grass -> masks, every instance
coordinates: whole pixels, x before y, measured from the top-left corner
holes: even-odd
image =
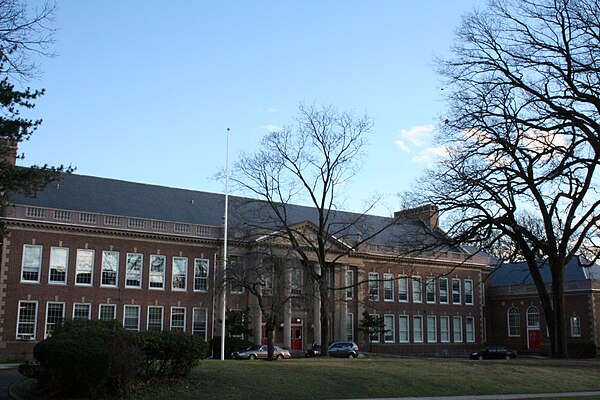
[[[149,387],[128,398],[132,400],[176,399],[281,399],[338,399],[376,397],[483,395],[518,393],[536,393],[594,391],[600,390],[600,369],[598,364],[572,363],[554,363],[514,360],[500,362],[434,359],[361,358],[357,359],[338,359],[317,358],[313,359],[295,359],[275,362],[257,361],[203,361],[184,382]]]

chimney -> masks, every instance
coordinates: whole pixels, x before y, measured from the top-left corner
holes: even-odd
[[[434,205],[431,204],[413,208],[399,211],[394,213],[394,218],[399,218],[409,220],[417,220],[421,221],[427,225],[431,229],[437,228],[438,224],[438,208]]]
[[[4,137],[0,137],[0,159],[5,162],[7,162],[12,165],[16,165],[17,155],[18,142],[12,139]]]

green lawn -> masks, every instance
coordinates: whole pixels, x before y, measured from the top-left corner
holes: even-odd
[[[541,360],[479,361],[449,359],[420,359],[376,358],[341,359],[316,358],[312,359],[294,359],[274,362],[260,361],[223,361],[207,360],[202,362],[185,382],[159,386],[146,389],[128,398],[133,400],[160,399],[282,399],[334,399],[370,397],[433,396],[584,391],[600,391],[600,366],[596,363],[550,363]]]

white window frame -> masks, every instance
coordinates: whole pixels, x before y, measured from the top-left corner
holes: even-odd
[[[165,290],[165,281],[167,265],[166,264],[166,255],[161,255],[153,254],[149,256],[149,273],[148,288],[151,290]],[[156,271],[156,269],[160,264],[157,263],[158,260],[162,261],[162,271]]]
[[[378,329],[374,332],[370,332],[368,338],[370,343],[380,343],[381,339],[381,333],[378,326]],[[377,319],[379,318],[379,314],[371,314],[369,315]],[[376,334],[376,338],[375,340],[375,336]]]
[[[354,313],[347,313],[346,326],[346,340],[350,341],[354,341]]]
[[[73,320],[78,319],[84,319],[91,320],[92,308],[92,307],[91,303],[73,303],[72,318]],[[81,307],[83,307],[87,308],[87,317],[85,318],[76,318],[75,312],[76,308]]]
[[[101,272],[100,281],[100,286],[105,287],[118,287],[119,279],[120,255],[120,253],[116,251],[103,251],[102,254]],[[116,256],[116,268],[114,272],[115,276],[114,280],[115,282],[114,284],[110,284],[104,283],[104,279],[105,273],[111,273],[114,271],[105,269],[108,263],[108,257]]]
[[[35,340],[37,336],[38,310],[38,301],[20,300],[18,303],[17,324],[16,329],[16,340]],[[22,310],[24,310],[24,304],[34,305],[34,318],[33,322],[27,321],[21,321],[22,315]],[[27,332],[32,329],[26,329],[24,333],[23,326],[32,327],[33,333]]]
[[[77,249],[76,255],[75,278],[75,286],[93,286],[94,276],[94,270],[95,250],[91,249]],[[90,277],[89,282],[79,282],[79,277],[87,275],[89,273]],[[89,272],[87,270],[88,265],[82,262],[90,261]],[[86,259],[90,256],[90,260]]]
[[[368,300],[371,301],[379,301],[380,297],[379,296],[379,273],[377,272],[369,272],[368,275]]]
[[[413,342],[416,343],[423,343],[424,339],[423,332],[423,316],[421,315],[413,315]]]
[[[20,283],[40,283],[41,274],[42,270],[42,260],[43,246],[39,245],[28,244],[24,244],[23,247],[22,257],[21,274]],[[28,279],[24,278],[26,268],[28,269],[27,273],[37,273],[37,279]],[[33,251],[34,250],[40,254],[28,255],[29,251]],[[37,262],[37,266],[33,265],[25,265],[28,264],[32,264]]]
[[[540,329],[540,316],[539,309],[535,306],[529,306],[526,311],[526,324],[528,329],[531,328]]]
[[[422,277],[420,276],[412,276],[411,280],[412,288],[412,302],[415,303],[422,303],[423,301],[423,286]]]
[[[125,280],[125,288],[133,288],[140,289],[142,288],[143,268],[143,258],[144,258],[142,253],[127,253],[126,263]],[[134,265],[140,269],[136,273],[138,277],[137,279],[138,283],[137,285],[133,285],[129,284],[129,281],[133,281],[136,279],[129,279],[129,275],[133,275],[131,272]],[[132,264],[131,261],[135,256],[135,264]]]
[[[304,272],[303,268],[297,266],[291,269],[290,279],[291,295],[298,296],[302,295],[304,287]],[[242,291],[239,293],[244,293],[245,290],[243,286],[241,286]]]
[[[410,327],[409,316],[404,314],[398,316],[399,326],[399,342],[402,343],[409,343],[410,341]],[[405,324],[404,328],[403,326],[403,321]]]
[[[384,273],[383,276],[383,293],[384,301],[387,302],[393,302],[394,300],[394,274],[388,273]]]
[[[569,321],[570,319],[570,329],[571,337],[581,337],[581,317],[573,315],[574,316],[570,316]]]
[[[164,330],[164,307],[162,306],[148,306],[147,309],[147,321],[146,330],[151,332],[150,325],[151,309],[160,309],[160,313],[161,319],[160,324],[160,328],[161,329],[156,332],[163,332]],[[152,329],[152,331],[157,331],[153,329]]]
[[[194,292],[204,292],[208,291],[209,286],[210,264],[210,260],[202,258],[194,258]],[[203,275],[202,271],[206,272]]]
[[[440,342],[443,343],[449,343],[450,341],[450,317],[448,316],[440,316]]]
[[[98,320],[116,320],[117,305],[115,304],[99,304],[98,315]],[[102,316],[102,312],[103,308],[112,308],[112,318],[107,319],[103,319]]]
[[[448,278],[444,277],[438,279],[439,291],[439,303],[442,304],[449,304],[449,285]]]
[[[475,318],[471,316],[467,316],[469,317],[465,317],[465,336],[464,334],[467,343],[474,343],[475,341]]]
[[[452,304],[462,304],[461,280],[460,278],[459,278],[452,278]],[[458,285],[458,289],[455,288],[455,283],[459,284]],[[458,301],[456,301],[455,296],[459,297],[458,298]]]
[[[463,327],[462,320],[463,320],[461,316],[453,316],[452,321],[453,319],[453,342],[457,343],[461,343],[464,342]]]
[[[395,316],[392,314],[384,314],[384,342],[387,343],[394,343],[395,341]]]
[[[350,300],[354,299],[354,271],[350,269],[349,269],[347,270],[346,271],[346,283],[345,296],[346,300]]]
[[[68,269],[69,251],[69,247],[54,247],[54,246],[50,248],[50,259],[49,264],[48,283],[54,285],[66,285],[68,278]],[[52,280],[53,270],[57,270],[59,268],[64,268],[64,280]],[[66,253],[64,260],[64,265],[60,265],[56,259],[57,255],[55,254],[58,252],[62,252]]]
[[[61,305],[62,307],[62,317],[61,315],[62,321],[60,321],[60,322],[64,322],[66,306],[64,302],[47,302],[46,305],[45,326],[44,330],[45,328],[44,338],[48,338],[51,334],[49,327],[49,323],[50,324],[55,327],[59,322],[53,322],[51,323],[48,321],[50,304],[51,305]]]
[[[399,275],[398,278],[398,301],[401,302],[405,303],[409,302],[409,292],[408,277],[404,275]]]
[[[471,279],[465,279],[463,285],[464,283],[464,300],[466,305],[474,305],[474,287],[473,280]]]
[[[195,307],[193,308],[193,312],[192,319],[193,317],[192,326],[192,334],[201,334],[203,330],[197,329],[196,322],[196,316],[199,315],[204,314],[204,332],[203,337],[206,341],[207,340],[208,330],[208,309],[206,308]],[[199,321],[203,321],[200,318]]]
[[[436,343],[438,339],[437,336],[437,317],[434,315],[428,315],[427,318],[427,342],[430,343]]]
[[[185,332],[187,316],[186,307],[178,306],[172,306],[171,308],[170,329],[171,332],[176,331],[181,332]],[[183,325],[181,326],[174,327],[173,323],[174,321],[173,316],[174,318],[174,311],[179,309],[183,311]]]
[[[436,278],[431,276],[427,277],[426,278],[425,286],[426,290],[426,302],[430,304],[435,304],[437,300],[436,291]],[[430,301],[430,294],[433,297]]]
[[[123,326],[126,330],[139,331],[140,331],[141,315],[141,306],[139,305],[125,304],[123,310]],[[128,309],[136,309],[137,311],[137,325],[136,329],[128,328],[126,324],[127,312]]]
[[[171,287],[173,291],[187,291],[187,287],[188,265],[188,257],[174,256],[172,260],[172,287]],[[176,265],[181,261],[184,265],[184,270],[183,274],[176,272]],[[183,276],[183,287],[176,286],[176,278]]]
[[[512,306],[507,311],[507,329],[509,337],[521,337],[520,311],[516,307]],[[513,318],[516,316],[516,319]],[[514,332],[518,331],[518,333]]]

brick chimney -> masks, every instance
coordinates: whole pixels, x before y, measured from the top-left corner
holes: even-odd
[[[427,225],[431,229],[437,228],[438,224],[438,210],[437,206],[431,204],[413,208],[399,211],[394,213],[394,218],[399,218],[409,220],[417,220],[421,221]]]
[[[18,144],[15,140],[4,137],[0,137],[0,158],[12,165],[16,165]]]

